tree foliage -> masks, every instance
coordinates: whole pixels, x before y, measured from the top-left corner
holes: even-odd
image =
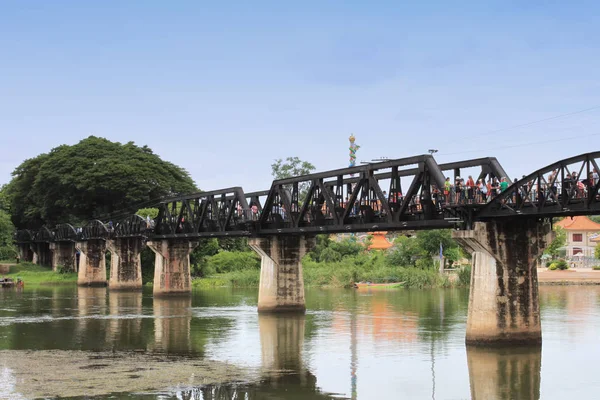
[[[366,246],[352,238],[346,238],[339,241],[332,241],[329,235],[317,235],[316,240],[316,245],[311,252],[311,258],[316,261],[321,262],[332,262],[339,261],[347,257],[354,257],[366,251]]]
[[[146,146],[140,147],[131,142],[123,144],[91,136],[74,145],[64,145],[54,148],[50,152],[25,161],[14,170],[12,179],[6,190],[14,224],[21,228],[27,227],[36,228],[45,224],[52,225],[63,222],[80,223],[93,218],[107,219],[109,215],[133,213],[144,203],[151,202],[165,196],[181,193],[188,193],[196,190],[193,180],[185,170],[169,162],[163,161]]]
[[[158,217],[159,209],[157,208],[144,208],[137,210],[136,214],[144,218],[149,217],[150,219],[154,219]]]
[[[16,254],[16,251],[13,244],[13,240],[14,226],[11,221],[10,216],[6,211],[0,209],[0,260],[5,260],[14,258]]]
[[[311,172],[315,170],[315,166],[309,162],[300,160],[298,157],[288,157],[284,160],[280,159],[276,159],[274,163],[271,165],[272,171],[272,175],[276,180],[310,174]],[[303,182],[299,184],[300,197],[302,200],[308,189],[308,182]]]
[[[553,229],[555,233],[555,238],[545,250],[544,253],[553,257],[554,258],[560,256],[560,249],[566,245],[567,238],[567,234],[565,230],[560,227],[555,225]]]
[[[442,246],[444,257],[451,262],[457,261],[464,257],[468,259],[468,255],[464,254],[456,242],[452,239],[450,230],[430,230],[428,231],[419,231],[415,237],[400,236],[394,240],[394,246],[389,253],[387,258],[390,265],[403,266],[415,266],[421,268],[428,268],[433,267],[433,261],[432,257],[439,255],[440,245]]]
[[[15,228],[11,221],[9,213],[9,205],[5,193],[5,185],[0,188],[0,260],[11,259],[17,254],[13,244],[13,236]]]

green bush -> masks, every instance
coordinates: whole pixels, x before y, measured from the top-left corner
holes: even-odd
[[[549,265],[548,270],[549,270],[553,271],[558,269],[557,263],[555,262],[554,262]]]
[[[471,277],[471,272],[472,270],[471,265],[468,265],[463,267],[458,270],[458,281],[461,286],[468,286],[470,285]]]
[[[594,270],[600,270],[600,265],[597,265],[592,268]]]
[[[565,270],[569,268],[568,265],[567,261],[563,259],[559,259],[556,263],[557,268],[560,270]]]
[[[260,277],[260,271],[256,269],[245,269],[247,270],[234,271],[214,276],[202,278],[195,278],[192,285],[196,288],[208,289],[209,288],[229,286],[238,287],[256,287],[259,285]]]
[[[260,268],[260,258],[253,252],[235,252],[223,251],[207,259],[207,266],[208,270],[214,271],[217,273],[224,273],[234,271],[238,271],[250,269],[251,270],[255,270]]]
[[[433,269],[434,265],[433,259],[430,257],[424,257],[426,258],[421,258],[416,260],[415,264],[416,268],[423,269]]]
[[[17,254],[16,250],[13,246],[7,245],[5,246],[0,246],[0,260],[6,260],[15,261],[16,256]]]

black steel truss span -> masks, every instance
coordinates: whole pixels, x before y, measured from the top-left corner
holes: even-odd
[[[483,220],[510,216],[527,215],[536,215],[542,217],[551,217],[600,214],[600,181],[598,177],[600,158],[600,152],[592,152],[561,160],[536,171],[524,177],[515,183],[485,206],[476,215],[476,219]]]
[[[116,238],[141,237],[146,237],[150,232],[151,228],[151,224],[139,215],[132,215],[119,222],[113,232],[111,232],[111,237]]]
[[[488,202],[467,199],[453,188],[449,195],[443,189],[448,170],[455,176],[452,184],[465,168],[479,168],[477,179],[509,178],[507,173],[495,158],[481,158],[438,165],[432,156],[424,155],[363,165],[274,181],[269,190],[245,193],[240,186],[165,199],[158,204],[159,214],[155,220],[146,220],[133,214],[120,222],[114,227],[96,219],[78,230],[67,224],[59,225],[53,231],[45,227],[37,231],[18,231],[14,238],[17,243],[119,238],[119,237],[168,238],[316,234],[387,230],[391,231],[442,228],[470,229],[473,222],[518,215],[544,217],[595,214],[600,214],[600,180],[597,175],[600,152],[594,152],[559,161],[528,175]]]
[[[78,240],[103,239],[108,239],[110,235],[110,231],[108,227],[102,222],[98,220],[93,220],[88,222],[81,230],[81,231],[78,235]]]
[[[55,235],[53,231],[52,231],[45,226],[34,232],[32,239],[33,242],[54,242],[55,240]]]
[[[244,236],[249,234],[250,208],[246,196],[241,187],[234,187],[226,189],[199,193],[162,201],[159,206],[159,212],[152,235],[159,238],[176,237],[220,236],[229,235]]]
[[[65,241],[71,241],[73,242],[77,240],[77,234],[76,230],[72,225],[68,224],[60,224],[55,228],[54,233],[54,238],[56,242]]]

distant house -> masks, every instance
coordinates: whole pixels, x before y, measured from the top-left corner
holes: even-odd
[[[579,254],[585,257],[594,257],[594,252],[596,245],[600,242],[597,235],[600,231],[600,224],[593,221],[585,216],[578,216],[574,217],[567,217],[555,224],[565,230],[567,234],[566,256],[570,258]]]

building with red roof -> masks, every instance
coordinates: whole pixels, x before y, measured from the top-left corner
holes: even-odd
[[[572,257],[580,254],[586,257],[594,257],[594,252],[596,245],[600,242],[597,235],[600,231],[600,224],[593,221],[585,216],[576,216],[574,217],[567,217],[556,223],[555,225],[564,229],[567,233],[567,257]]]

